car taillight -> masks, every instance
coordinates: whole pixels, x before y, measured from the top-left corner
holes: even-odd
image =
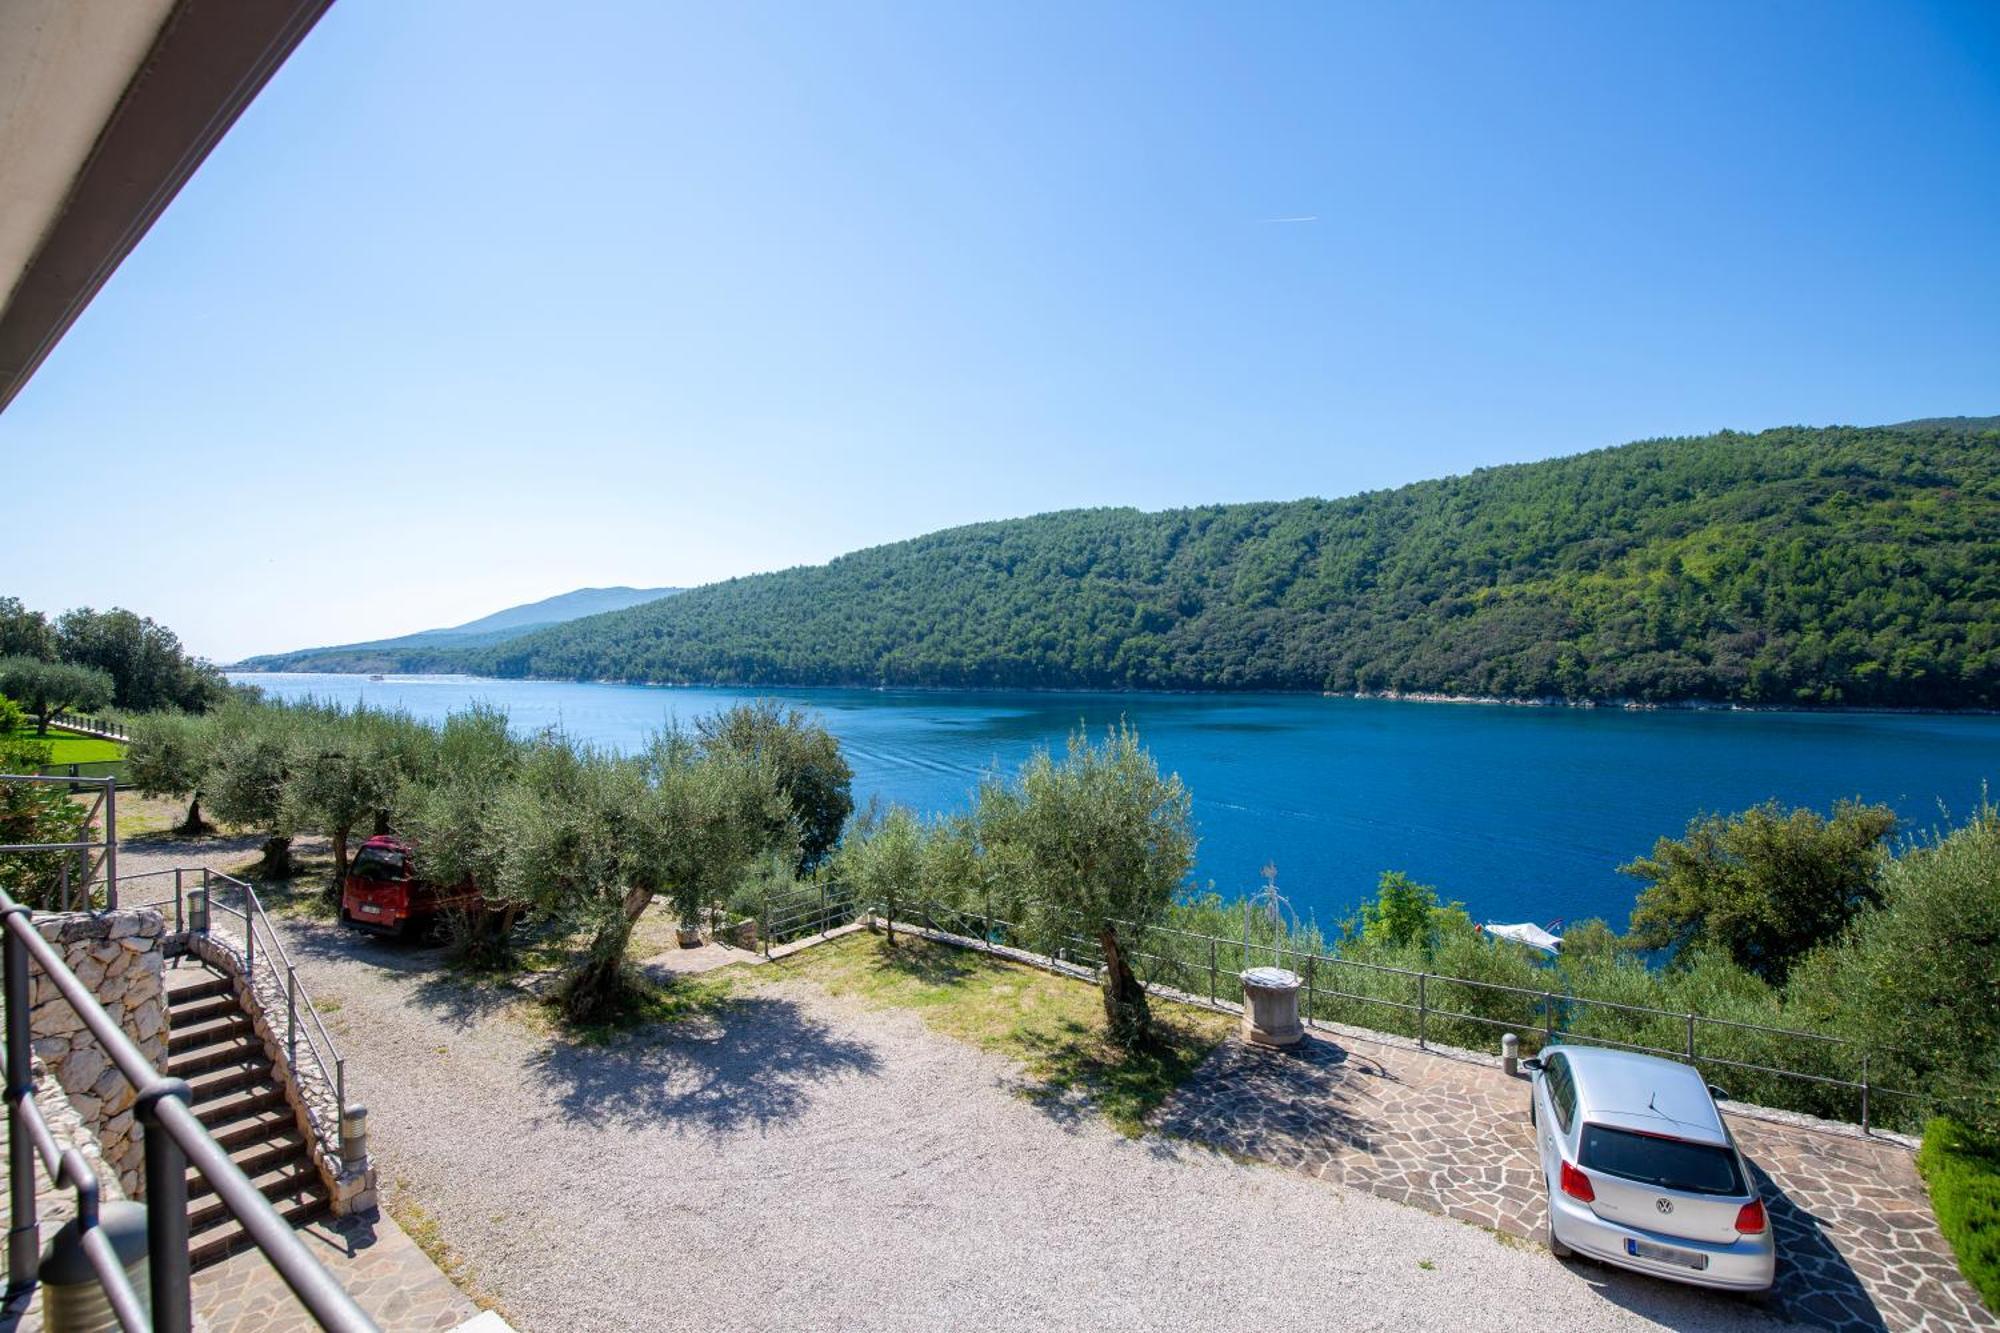
[[[1576,1167],[1566,1161],[1561,1164],[1560,1175],[1560,1187],[1563,1193],[1584,1202],[1594,1202],[1594,1189],[1588,1176]]]
[[[1734,1228],[1741,1234],[1758,1234],[1764,1232],[1768,1225],[1766,1210],[1762,1201],[1758,1199],[1743,1205],[1739,1211]]]

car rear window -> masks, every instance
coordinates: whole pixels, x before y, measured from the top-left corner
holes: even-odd
[[[1745,1192],[1734,1152],[1725,1147],[1627,1131],[1596,1124],[1586,1124],[1581,1135],[1579,1163],[1588,1169],[1666,1189],[1691,1193],[1739,1195]]]
[[[403,878],[405,869],[405,858],[401,853],[379,848],[365,848],[356,855],[349,872],[356,877],[377,880],[397,880]]]

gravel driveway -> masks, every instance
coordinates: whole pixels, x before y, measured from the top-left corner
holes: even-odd
[[[1328,1326],[1356,1329],[1771,1329],[1763,1315],[1604,1270],[1571,1271],[1533,1248],[1405,1206],[1158,1137],[1129,1141],[1086,1112],[1029,1101],[1005,1061],[929,1031],[912,1012],[867,1010],[803,982],[773,980],[751,989],[717,1019],[693,1019],[659,1035],[585,1048],[554,1039],[530,1016],[438,974],[435,954],[360,938],[333,926],[297,921],[285,925],[311,992],[327,1004],[357,1097],[369,1104],[372,1144],[386,1196],[422,1207],[475,1283],[524,1331],[595,1329],[941,1329],[1114,1327],[1188,1330]]]

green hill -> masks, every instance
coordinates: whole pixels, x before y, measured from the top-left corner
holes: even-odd
[[[2000,704],[2000,421],[1987,418],[1651,441],[1340,499],[1229,505],[1158,513],[1092,509],[980,524],[855,553],[821,566],[732,580],[627,611],[577,620],[428,664],[502,675],[673,682],[1431,692],[1522,697],[1956,707]]]

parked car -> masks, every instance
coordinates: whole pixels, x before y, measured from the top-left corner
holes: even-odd
[[[351,860],[343,885],[341,915],[343,923],[368,932],[402,938],[419,938],[435,930],[444,911],[456,907],[476,908],[480,901],[478,889],[469,883],[445,889],[420,875],[415,848],[395,836],[374,836],[365,841]]]
[[[1530,1118],[1535,1127],[1548,1201],[1550,1249],[1560,1258],[1575,1253],[1640,1272],[1700,1286],[1740,1291],[1764,1291],[1774,1280],[1776,1247],[1767,1212],[1749,1168],[1716,1107],[1713,1091],[1689,1065],[1643,1054],[1560,1044],[1523,1063],[1531,1076]]]

